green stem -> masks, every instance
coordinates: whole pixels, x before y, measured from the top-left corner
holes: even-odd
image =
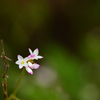
[[[25,73],[25,68],[23,68],[23,70],[19,79],[15,88],[13,93],[12,94],[9,98],[9,100],[13,99],[18,100],[15,95],[16,95],[18,88],[23,77]]]
[[[23,68],[23,70],[19,79],[17,84],[13,93],[13,95],[16,95],[16,93],[20,84],[21,81],[25,73],[25,68]]]

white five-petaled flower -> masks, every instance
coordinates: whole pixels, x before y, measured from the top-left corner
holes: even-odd
[[[17,56],[18,60],[19,61],[14,62],[19,65],[19,69],[20,69],[24,67],[25,67],[26,71],[30,73],[31,74],[33,74],[33,72],[28,66],[28,62],[27,64],[28,58],[26,58],[28,57],[24,58],[20,55]]]
[[[32,52],[32,51],[29,47],[30,56],[29,54],[28,59],[36,59],[37,60],[43,58],[43,57],[39,55],[38,56],[39,52],[38,48],[36,49]]]
[[[26,71],[31,74],[33,74],[32,68],[33,69],[38,69],[40,65],[35,63],[33,63],[34,58],[35,59],[37,60],[44,57],[40,56],[38,56],[38,49],[35,49],[33,53],[32,52],[31,48],[30,50],[29,48],[30,55],[28,57],[24,58],[20,55],[17,56],[18,59],[15,63],[19,65],[19,69],[23,68],[24,66],[26,70]]]
[[[24,58],[20,55],[17,56],[18,59],[15,63],[19,65],[19,69],[23,68],[23,66],[27,66],[27,59],[28,61],[27,57],[25,58]]]

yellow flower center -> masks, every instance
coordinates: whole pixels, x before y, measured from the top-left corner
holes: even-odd
[[[22,61],[21,64],[24,64],[26,62]]]

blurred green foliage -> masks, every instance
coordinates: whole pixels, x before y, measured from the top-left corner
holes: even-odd
[[[24,77],[20,85],[19,89],[16,96],[22,100],[81,100],[100,100],[100,77],[99,79],[100,73],[100,12],[99,14],[100,8],[100,0],[91,0],[93,1],[87,0],[60,0],[56,1],[52,0],[23,0],[11,0],[7,1],[3,0],[0,0],[0,39],[4,40],[5,51],[7,56],[13,59],[12,63],[8,61],[10,65],[8,73],[9,78],[8,79],[8,92],[9,96],[12,92],[20,75],[22,70],[19,70],[17,65],[14,64],[17,59],[17,55],[19,54],[25,57],[29,55],[28,48],[31,48],[33,51],[35,48],[39,48],[40,53],[44,58],[36,62],[41,65],[38,70],[34,70],[34,74],[32,76],[26,72]],[[0,69],[1,77],[4,72],[3,65],[3,61],[4,60],[0,59]],[[2,87],[0,87],[0,100],[4,100],[2,94]],[[2,54],[2,48],[0,45],[0,51]],[[0,82],[2,82],[2,76]]]

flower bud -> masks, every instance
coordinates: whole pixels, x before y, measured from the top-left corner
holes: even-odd
[[[6,92],[3,92],[4,99],[5,98],[7,98],[7,96]]]
[[[3,80],[2,83],[2,87],[4,92],[6,90],[6,86]]]
[[[4,74],[4,75],[1,76],[4,78],[8,78],[10,76],[8,76]]]

